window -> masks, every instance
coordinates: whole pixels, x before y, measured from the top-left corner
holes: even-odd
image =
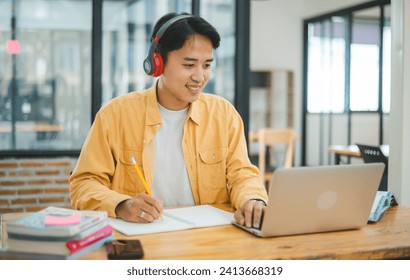
[[[383,43],[380,37],[380,7],[362,10],[343,16],[330,16],[321,20],[308,22],[307,59],[307,112],[312,113],[341,113],[350,111],[379,111],[379,75],[380,65],[383,65],[382,79],[383,105],[383,111],[388,113],[390,101],[390,80],[389,76],[390,64],[390,34],[389,5],[384,11],[385,18],[383,29]],[[383,64],[379,59],[382,46],[383,50],[382,56]],[[346,69],[350,72],[349,79],[346,79]],[[349,18],[353,20],[349,25]],[[351,29],[351,37],[348,35]],[[346,54],[348,48],[350,53]]]
[[[302,161],[302,165],[319,165],[332,162],[328,150],[329,145],[348,145],[358,143],[363,143],[371,145],[388,144],[385,129],[388,123],[390,108],[390,6],[389,1],[373,1],[343,10],[310,19],[305,21],[304,76],[304,109],[303,124]]]
[[[382,58],[382,109],[384,113],[390,113],[390,98],[391,74],[390,76],[391,70],[391,22],[390,18],[391,14],[391,5],[385,5],[383,11],[383,18],[384,16],[383,25]]]
[[[236,93],[238,99],[243,99],[242,95],[247,92],[245,88],[235,88],[235,78],[247,76],[248,72],[237,71],[235,65],[237,48],[244,48],[235,44],[236,38],[237,13],[243,13],[248,16],[246,9],[236,9],[237,2],[233,0],[61,0],[24,1],[17,0],[0,0],[0,156],[40,156],[78,155],[91,125],[96,111],[114,97],[152,86],[155,78],[146,76],[142,66],[149,44],[150,35],[155,22],[166,12],[185,12],[199,14],[212,23],[218,30],[222,38],[221,46],[215,54],[214,72],[205,90],[223,96],[233,103]],[[247,53],[250,49],[241,49],[242,53]],[[244,123],[248,122],[245,114]]]
[[[346,18],[342,17],[332,17],[322,22],[311,23],[307,26],[309,31],[308,44],[308,112],[313,113],[339,113],[344,111],[345,107],[344,96],[345,98],[345,62],[346,54],[345,50],[346,26]]]
[[[4,49],[0,53],[0,150],[67,150],[80,149],[83,143],[85,133],[89,130],[90,119],[91,89],[90,84],[91,74],[90,70],[92,1],[22,1],[0,0],[0,44],[3,49],[9,40],[14,40],[19,43],[20,50],[16,55]]]
[[[378,7],[352,13],[352,31],[350,63],[350,111],[377,111],[379,107],[379,74],[380,64],[379,55],[381,47],[380,32],[380,8]]]

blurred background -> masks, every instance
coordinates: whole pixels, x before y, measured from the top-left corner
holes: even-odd
[[[0,0],[0,195],[0,207],[5,211],[34,209],[42,204],[41,197],[48,203],[69,204],[66,179],[73,168],[96,112],[112,98],[149,87],[154,83],[154,78],[146,76],[142,67],[153,26],[162,15],[169,12],[187,12],[202,16],[217,28],[222,38],[221,46],[215,53],[215,63],[211,79],[205,91],[222,96],[231,102],[242,116],[245,125],[250,155],[256,165],[260,164],[259,130],[267,128],[278,130],[289,129],[293,131],[291,153],[292,166],[340,164],[364,162],[355,144],[359,143],[382,148],[387,158],[391,152],[391,116],[392,12],[390,1],[328,0],[116,0]],[[280,167],[288,147],[283,145],[266,151],[266,164],[274,168]],[[27,203],[21,203],[21,199],[28,199]]]

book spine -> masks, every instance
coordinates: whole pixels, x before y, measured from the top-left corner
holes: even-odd
[[[66,247],[70,250],[70,254],[72,254],[86,247],[95,242],[112,234],[112,228],[109,224],[101,229],[94,233],[88,236],[81,240],[73,240],[69,241],[66,243]]]
[[[66,256],[66,259],[78,259],[83,256],[105,245],[105,243],[109,242],[114,240],[114,235],[110,235],[106,237],[99,240],[80,250],[73,254]]]

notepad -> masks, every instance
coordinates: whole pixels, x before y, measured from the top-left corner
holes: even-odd
[[[10,54],[20,54],[20,45],[18,40],[8,40],[7,43],[7,53]]]
[[[119,219],[109,218],[109,224],[116,230],[125,235],[138,235],[164,232],[185,230],[190,229],[226,225],[230,225],[234,218],[232,213],[225,211],[209,205],[202,205],[198,206],[194,206],[163,210],[163,219],[159,219],[151,223],[146,224],[127,222]]]

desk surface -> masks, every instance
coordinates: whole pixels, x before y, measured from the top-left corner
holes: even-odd
[[[232,225],[198,229],[194,229],[174,232],[135,236],[131,237],[116,233],[116,238],[135,239],[141,240],[145,255],[144,259],[157,259],[161,260],[172,259],[260,259],[348,259],[352,260],[361,259],[395,259],[410,258],[410,209],[402,206],[396,206],[389,209],[381,221],[375,224],[370,224],[361,229],[335,232],[268,238],[258,238]],[[105,259],[105,252],[103,248],[87,255],[86,259]],[[6,243],[5,228],[3,227],[2,244]],[[12,216],[17,214],[4,214],[3,222]],[[225,210],[228,206],[220,206]]]

